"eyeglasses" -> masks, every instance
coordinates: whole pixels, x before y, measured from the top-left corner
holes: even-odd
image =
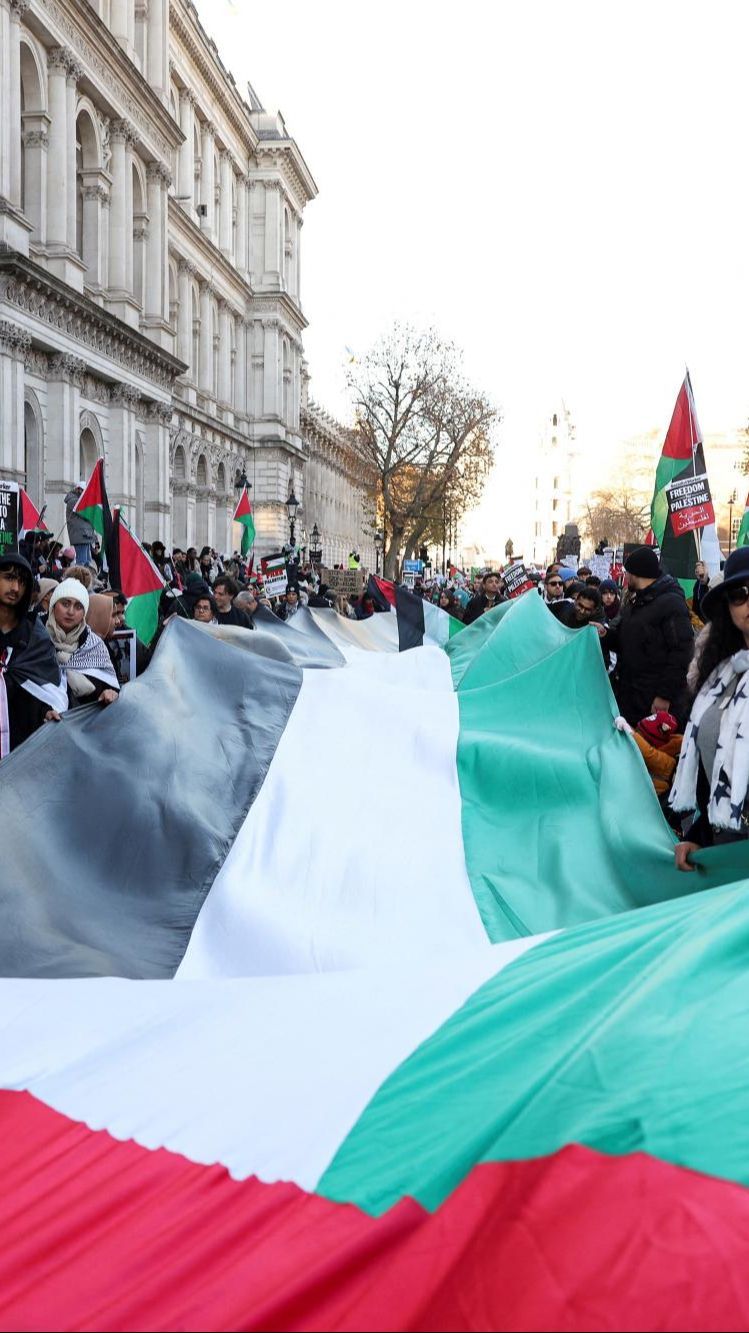
[[[562,581],[558,579],[547,580],[547,586],[557,586],[562,587]]]
[[[744,585],[727,590],[727,599],[730,605],[735,606],[745,605],[749,600],[749,587]]]

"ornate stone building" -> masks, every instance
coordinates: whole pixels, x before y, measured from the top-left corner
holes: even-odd
[[[300,301],[300,247],[303,211],[317,191],[309,169],[280,116],[267,113],[249,88],[245,101],[187,0],[0,0],[0,474],[22,481],[35,503],[48,502],[47,521],[56,532],[64,522],[63,495],[104,456],[110,501],[123,506],[137,532],[146,539],[231,549],[235,481],[245,473],[252,485],[260,552],[277,548],[289,535],[284,501],[293,487],[308,527],[314,523],[342,549],[362,542],[362,491],[345,432],[307,402],[302,337],[306,324]]]

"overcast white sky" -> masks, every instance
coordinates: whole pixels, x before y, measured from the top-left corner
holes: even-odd
[[[397,318],[432,324],[464,349],[467,372],[503,407],[498,468],[478,526],[508,530],[527,476],[523,468],[541,420],[561,394],[571,408],[595,474],[625,436],[667,425],[686,362],[690,368],[703,433],[742,425],[749,416],[747,264],[749,105],[746,77],[749,6],[736,4],[534,2],[364,0],[198,0],[200,17],[243,90],[248,77],[269,110],[280,109],[318,184],[320,196],[307,208],[302,243],[303,305],[311,326],[304,336],[316,400],[344,415],[343,374],[347,345],[361,353]]]

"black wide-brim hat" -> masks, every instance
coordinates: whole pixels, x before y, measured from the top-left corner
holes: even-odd
[[[739,548],[732,552],[728,557],[725,563],[723,573],[723,581],[714,588],[710,589],[703,599],[700,608],[702,613],[707,619],[711,619],[715,612],[719,603],[730,588],[745,585],[749,588],[749,546]]]

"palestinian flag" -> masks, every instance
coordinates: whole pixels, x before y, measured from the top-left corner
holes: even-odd
[[[46,524],[43,520],[39,511],[33,504],[24,488],[20,487],[19,492],[20,509],[19,516],[19,540],[29,531],[49,531]]]
[[[109,564],[110,554],[114,547],[113,521],[104,480],[104,460],[99,458],[79,500],[74,507],[74,512],[86,517],[101,539],[103,550]]]
[[[157,632],[160,600],[166,585],[158,570],[128,526],[118,508],[115,517],[115,530],[119,589],[128,599],[124,621],[144,644],[149,645]]]
[[[61,727],[46,727],[4,761],[5,842],[0,867],[0,1227],[0,1327],[133,1329],[746,1328],[749,1318],[744,1232],[749,1219],[749,1069],[744,1052],[749,993],[749,846],[739,843],[702,853],[699,875],[674,870],[671,838],[635,743],[612,726],[616,711],[594,630],[570,635],[533,596],[493,610],[441,648],[334,651],[329,617],[373,637],[396,625],[392,615],[352,623],[325,611],[234,633],[171,618],[148,669],[110,710],[75,710]],[[45,838],[30,836],[41,762],[76,786],[89,774],[94,745],[102,818],[80,835],[60,802],[45,809]],[[331,827],[309,796],[309,754],[319,791],[347,789],[362,816]]]
[[[696,533],[714,522],[714,513],[707,476],[702,436],[696,414],[690,378],[688,372],[680,389],[657,469],[651,512],[651,525],[655,544],[659,547],[665,567],[673,576],[683,580],[693,580],[694,564],[699,555]]]
[[[234,513],[233,521],[242,525],[241,554],[246,557],[250,552],[254,544],[256,532],[247,485],[245,485]]]
[[[367,591],[373,602],[377,611],[382,612],[388,612],[396,606],[396,592],[394,583],[378,576],[370,574],[368,578]]]
[[[735,545],[738,547],[749,545],[749,497],[748,495]]]
[[[399,585],[396,589],[396,604],[398,620],[399,648],[402,652],[429,642],[444,648],[452,636],[464,628],[463,623],[438,606],[421,598],[406,588]]]

